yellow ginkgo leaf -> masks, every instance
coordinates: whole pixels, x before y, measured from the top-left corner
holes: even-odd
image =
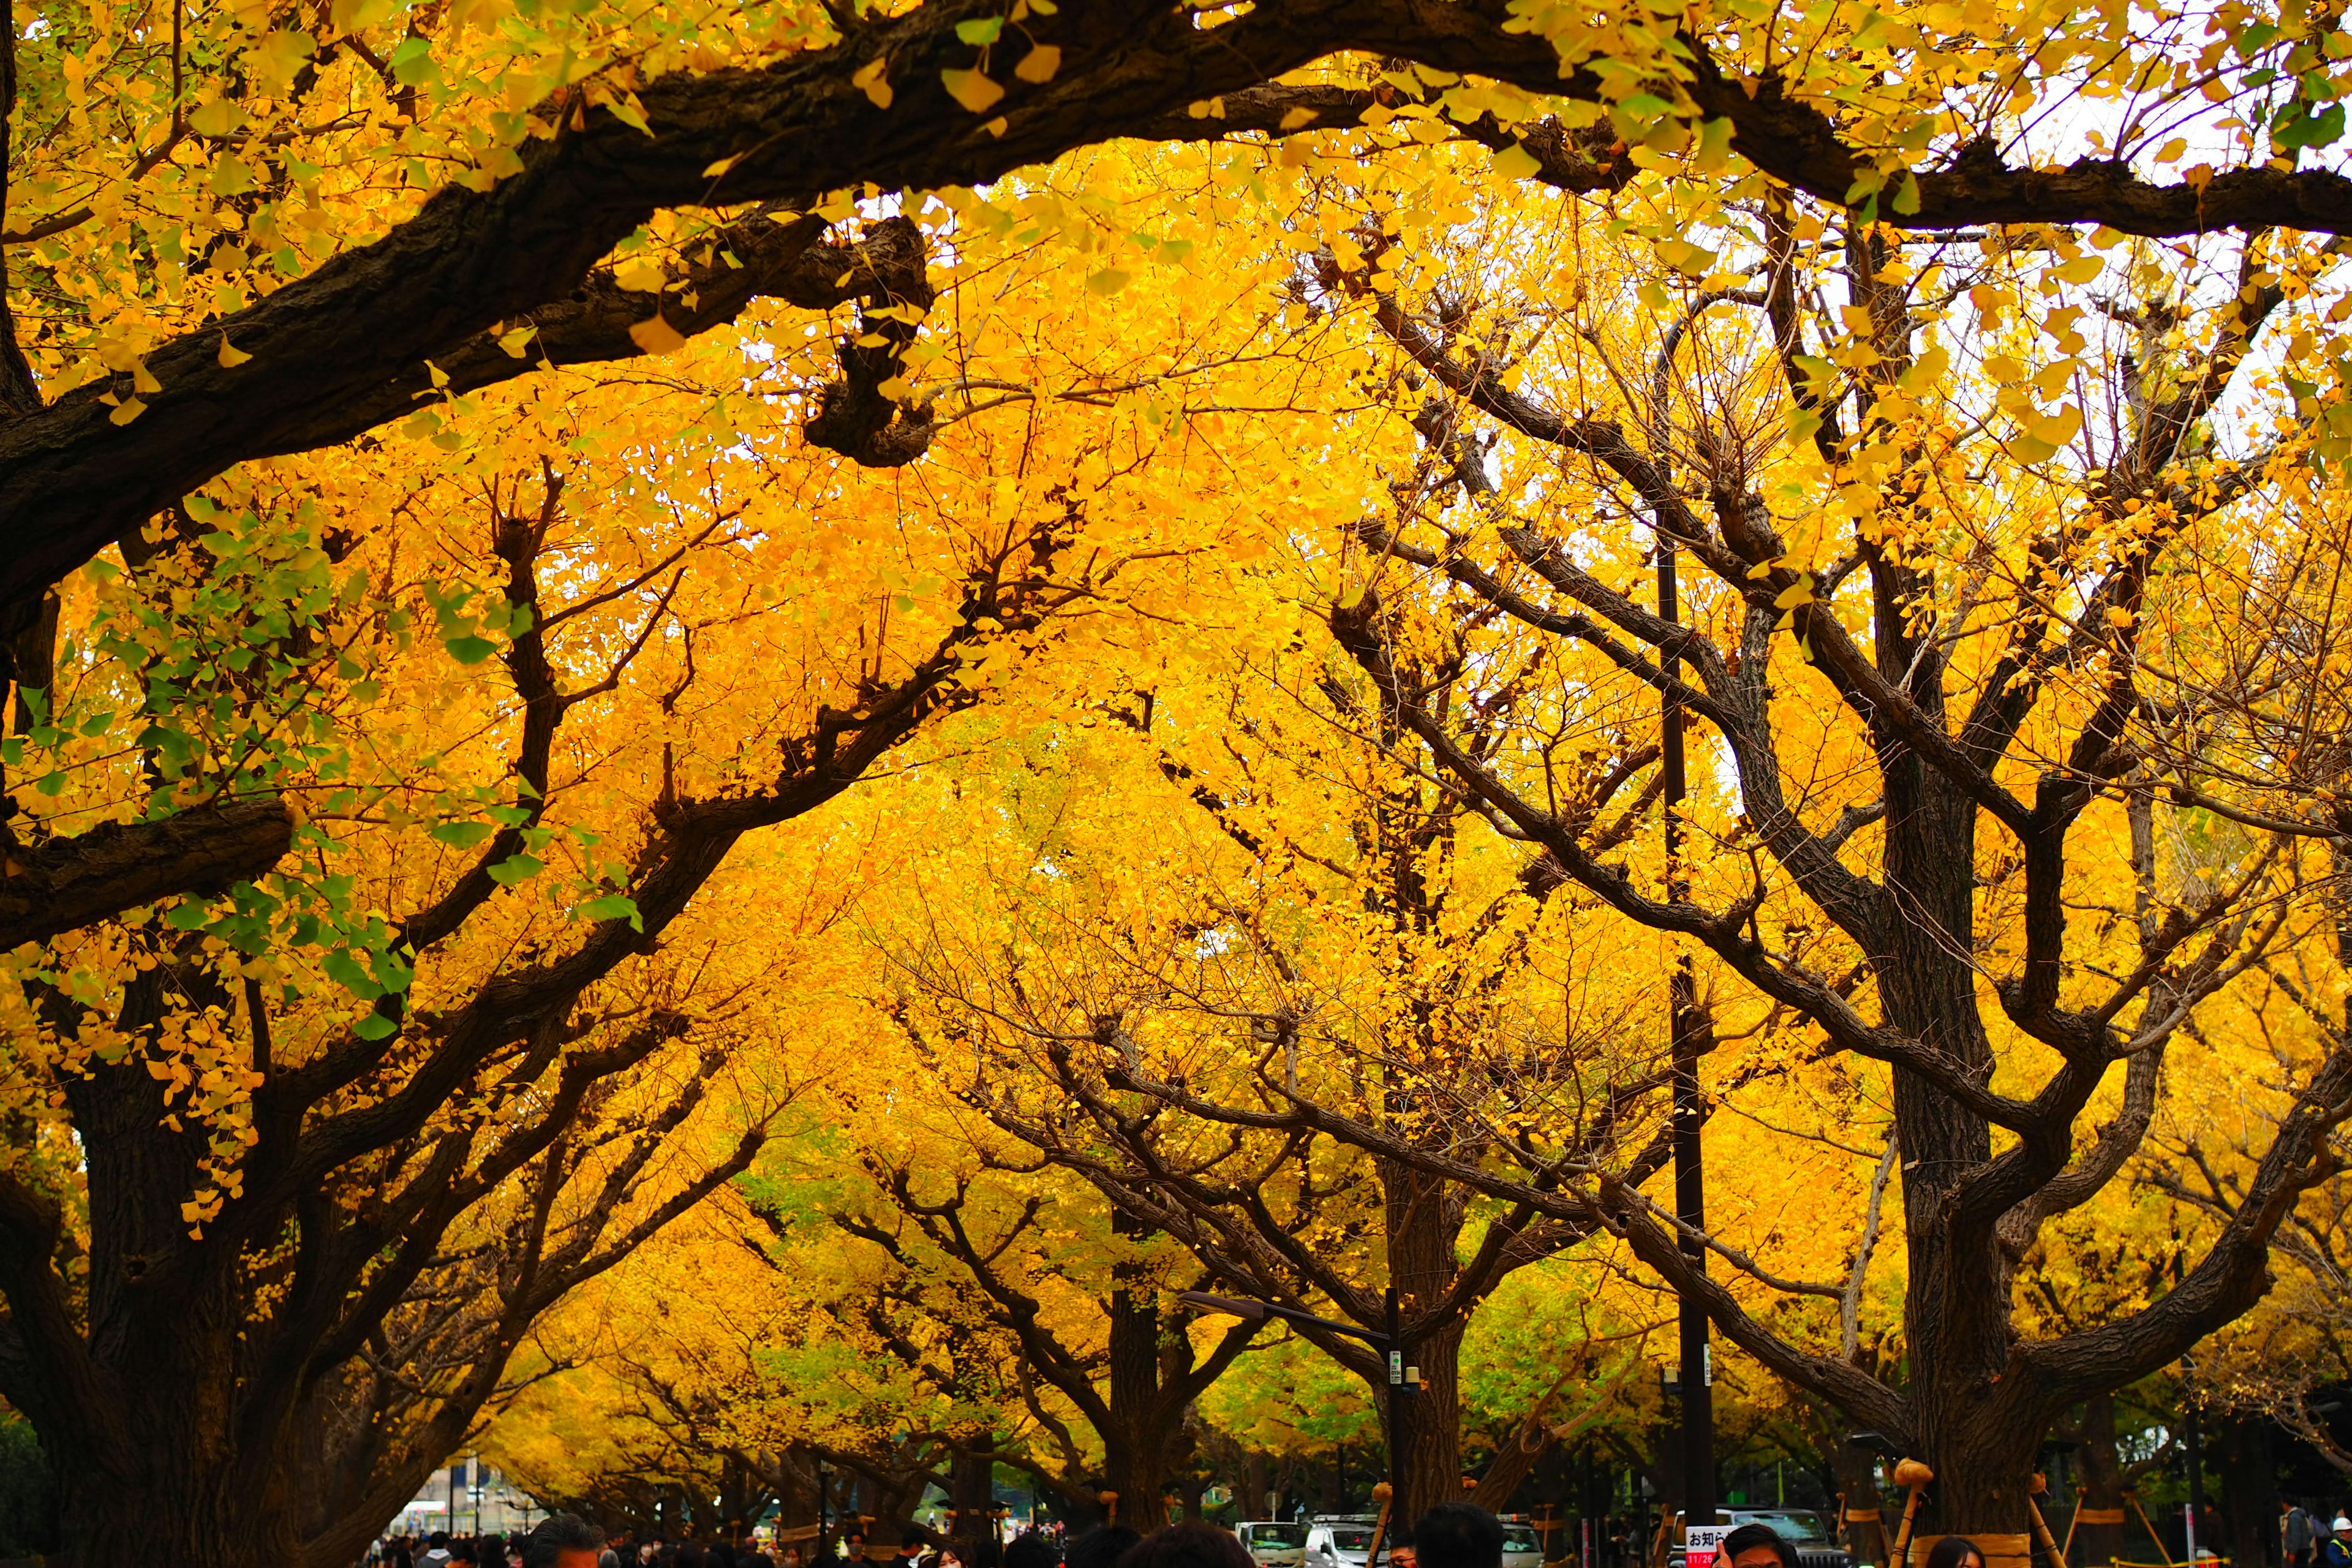
[[[656,261],[640,256],[633,258],[614,268],[614,282],[625,291],[656,293],[663,291],[667,282],[666,273]]]
[[[1788,610],[1814,602],[1813,579],[1811,574],[1801,575],[1798,581],[1777,594],[1772,605],[1778,609]]]
[[[225,368],[233,368],[247,363],[253,357],[250,353],[236,349],[224,331],[216,356],[217,364]]]
[[[1014,76],[1026,83],[1040,84],[1049,81],[1059,70],[1062,51],[1057,46],[1037,45],[1014,68]]]
[[[1525,180],[1536,174],[1541,167],[1539,161],[1519,142],[1514,142],[1509,146],[1496,153],[1493,161],[1496,173],[1501,178],[1510,181]]]
[[[154,394],[163,390],[160,383],[142,360],[133,364],[133,389],[140,394]]]
[[[1005,95],[1003,88],[977,69],[943,68],[940,73],[942,83],[950,96],[966,110],[976,114],[986,112]]]
[[[1317,111],[1299,105],[1291,109],[1286,112],[1279,122],[1279,129],[1286,132],[1299,130],[1314,122],[1318,116]]]
[[[654,316],[633,324],[629,329],[629,335],[641,352],[652,354],[667,354],[684,346],[688,339],[657,310]]]
[[[146,405],[136,396],[123,402],[109,415],[110,423],[116,426],[126,426],[145,412]]]
[[[886,79],[887,58],[877,58],[852,74],[851,84],[865,93],[877,108],[886,110],[891,106],[895,96],[894,90]]]
[[[497,341],[501,350],[510,356],[518,359],[525,357],[526,346],[538,331],[536,325],[527,323],[499,335]]]

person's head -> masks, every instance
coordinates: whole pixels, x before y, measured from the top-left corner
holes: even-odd
[[[897,1550],[898,1558],[902,1563],[912,1563],[925,1552],[926,1542],[919,1533],[909,1531],[902,1534],[898,1542]]]
[[[1499,1568],[1505,1537],[1501,1523],[1489,1511],[1467,1502],[1448,1502],[1433,1507],[1415,1522],[1411,1532],[1419,1568]]]
[[[1772,1529],[1761,1523],[1748,1523],[1728,1532],[1717,1549],[1717,1568],[1801,1568],[1801,1560],[1795,1548]],[[1955,1568],[1950,1564],[1941,1564],[1937,1568]]]
[[[606,1543],[604,1532],[581,1517],[569,1513],[556,1513],[541,1521],[520,1541],[521,1568],[594,1568]]]
[[[1188,1521],[1165,1527],[1142,1539],[1119,1559],[1118,1568],[1255,1568],[1252,1558],[1233,1533],[1202,1521]]]
[[[1411,1531],[1399,1531],[1387,1548],[1387,1559],[1393,1568],[1417,1568],[1417,1548]]]
[[[1048,1540],[1034,1531],[1023,1532],[1006,1546],[1003,1555],[1003,1568],[1057,1568],[1062,1555]]]
[[[446,1531],[436,1531],[427,1535],[427,1549],[437,1550],[444,1550],[447,1548],[450,1539]]]
[[[1946,1535],[1939,1539],[1927,1555],[1926,1568],[1985,1568],[1984,1559],[1980,1551],[1971,1540],[1958,1535]]]
[[[1109,1524],[1093,1530],[1071,1542],[1065,1555],[1068,1568],[1115,1568],[1122,1557],[1143,1539],[1139,1531],[1124,1525]]]

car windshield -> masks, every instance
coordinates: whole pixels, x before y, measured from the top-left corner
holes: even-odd
[[[1810,1512],[1776,1510],[1768,1512],[1744,1512],[1738,1516],[1739,1522],[1762,1524],[1771,1529],[1784,1540],[1793,1544],[1821,1544],[1825,1540],[1818,1516]]]
[[[1504,1547],[1507,1552],[1540,1552],[1541,1546],[1532,1528],[1523,1525],[1510,1524],[1504,1527]]]
[[[1245,1527],[1252,1544],[1269,1547],[1298,1547],[1304,1545],[1306,1538],[1305,1526],[1293,1523],[1253,1523]]]
[[[1368,1552],[1371,1544],[1372,1531],[1371,1527],[1343,1525],[1332,1527],[1332,1538],[1335,1547],[1344,1552]]]

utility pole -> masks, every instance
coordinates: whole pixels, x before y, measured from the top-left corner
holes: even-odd
[[[1673,1152],[1676,1213],[1684,1228],[1679,1244],[1691,1270],[1706,1272],[1706,1251],[1698,1237],[1705,1221],[1700,1130],[1704,1111],[1696,1078],[1705,1026],[1697,1007],[1695,973],[1687,952],[1680,954],[1670,979]],[[1702,1306],[1687,1293],[1679,1299],[1678,1322],[1681,1365],[1681,1430],[1685,1524],[1712,1524],[1717,1521],[1708,1319]],[[1685,900],[1690,887],[1681,861],[1681,809],[1686,787],[1682,707],[1670,692],[1664,697],[1662,719],[1663,825],[1670,900]],[[1678,621],[1675,545],[1661,527],[1656,535],[1659,616],[1671,625]],[[1662,649],[1661,667],[1668,682],[1678,682],[1683,664],[1677,646]]]

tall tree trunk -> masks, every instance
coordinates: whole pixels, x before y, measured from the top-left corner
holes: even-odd
[[[1394,1504],[1407,1525],[1436,1504],[1462,1498],[1458,1361],[1465,1321],[1456,1312],[1405,1351],[1405,1363],[1419,1367],[1420,1388],[1404,1398],[1402,1489]],[[1387,1238],[1391,1279],[1400,1294],[1402,1320],[1409,1324],[1435,1311],[1459,1270],[1455,1250],[1460,1221],[1451,1210],[1458,1201],[1441,1179],[1385,1160],[1379,1164],[1386,1200]],[[1383,1376],[1371,1384],[1385,1421],[1388,1408]]]
[[[2226,1551],[2236,1568],[2266,1568],[2278,1561],[2281,1546],[2277,1524],[2277,1478],[2269,1449],[2269,1423],[2258,1415],[2230,1416],[2218,1423],[2216,1433]]]
[[[953,1511],[951,1536],[961,1561],[976,1568],[985,1568],[993,1559],[987,1554],[993,1547],[993,1464],[989,1458],[969,1452],[958,1451],[950,1465],[950,1506]],[[993,1449],[993,1435],[982,1434],[976,1438],[976,1446],[984,1450]]]
[[[2072,1564],[2109,1564],[2122,1555],[2124,1531],[2123,1524],[2098,1522],[2089,1516],[2104,1513],[2121,1514],[2125,1509],[2123,1471],[2116,1443],[2113,1395],[2105,1394],[2085,1402],[2079,1449],[2082,1474],[2079,1504],[2086,1517],[2075,1529],[2069,1560]]]
[[[1831,1466],[1845,1515],[1839,1527],[1855,1563],[1891,1563],[1892,1534],[1881,1507],[1874,1455],[1866,1447],[1848,1442],[1832,1442],[1830,1447]]]

